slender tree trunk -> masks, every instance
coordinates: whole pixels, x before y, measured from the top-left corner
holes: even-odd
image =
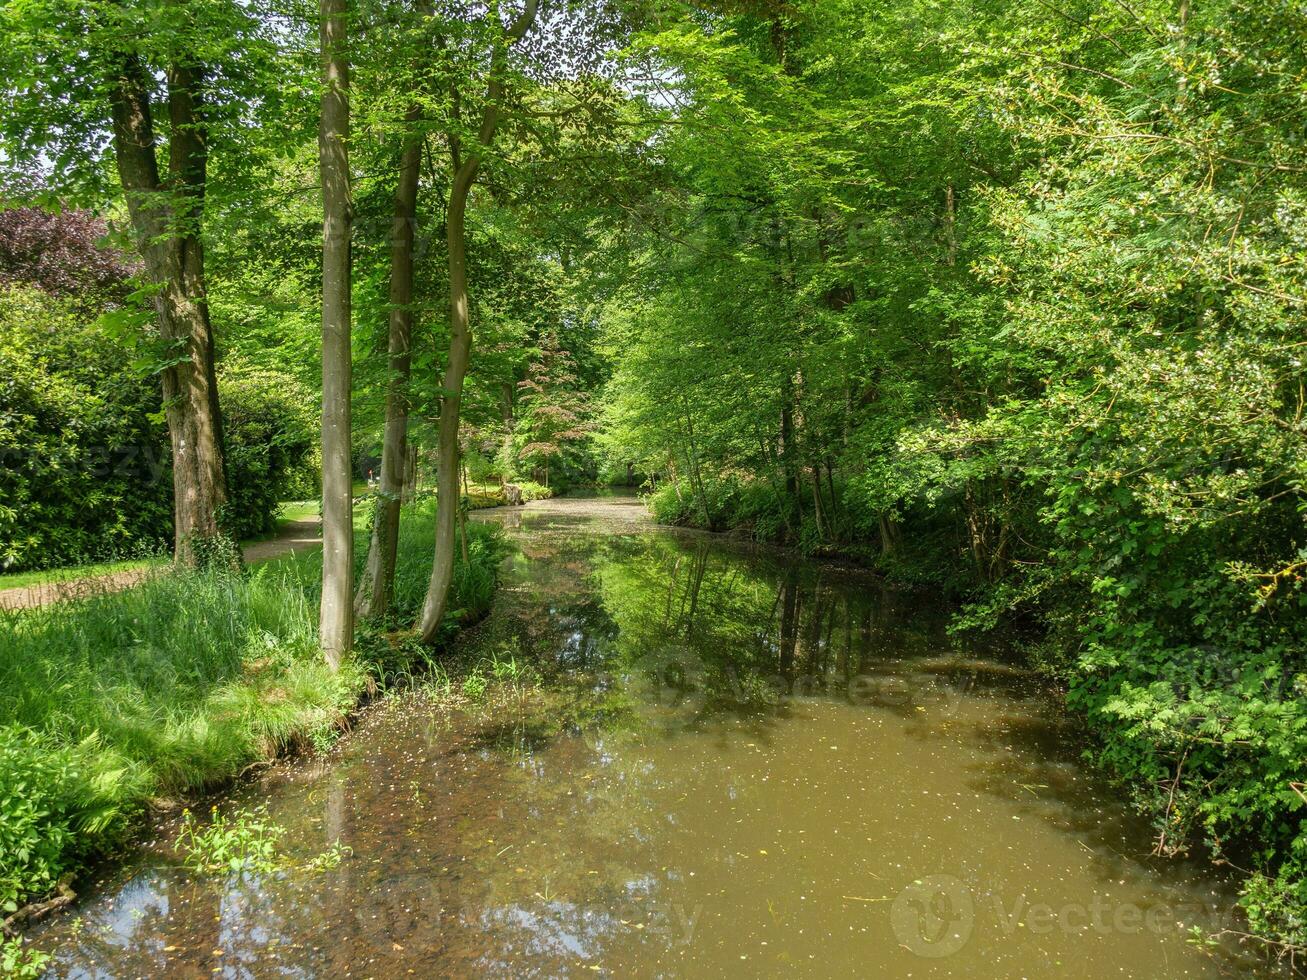
[[[169,110],[171,126],[169,182],[161,181],[146,71],[137,57],[124,57],[110,91],[115,157],[138,247],[155,290],[154,301],[161,337],[169,347],[170,363],[161,373],[162,391],[172,448],[176,561],[195,563],[197,543],[220,535],[219,516],[227,494],[213,345],[203,266],[201,228],[207,164],[207,144],[197,105],[198,70],[175,64],[168,71]]]
[[[514,387],[510,382],[504,382],[501,387],[501,417],[504,427],[504,433],[501,445],[500,455],[501,459],[501,484],[505,485],[516,475],[512,472],[513,454],[512,449],[515,412],[514,403]]]
[[[945,230],[947,251],[946,258],[946,265],[953,268],[956,264],[957,250],[956,221],[956,196],[954,184],[949,182],[946,188],[945,213]]]
[[[446,217],[450,300],[450,347],[442,388],[438,429],[437,506],[433,567],[417,629],[423,642],[432,644],[437,636],[446,610],[453,573],[458,510],[458,437],[463,386],[470,359],[471,340],[466,245],[466,219],[469,194],[480,168],[481,158],[477,151],[462,159],[458,140],[451,142],[454,171]],[[528,0],[522,13],[507,32],[505,45],[498,47],[492,57],[491,78],[487,86],[486,104],[477,138],[480,147],[491,145],[498,127],[500,100],[503,94],[501,76],[508,46],[519,41],[534,24],[539,0]]]
[[[351,192],[347,142],[349,135],[349,73],[346,24],[347,0],[320,0],[323,85],[319,147],[324,210],[323,241],[323,358],[322,467],[323,501],[323,575],[320,617],[320,641],[325,660],[334,671],[352,646],[353,618],[352,592],[353,538],[351,475]]]
[[[837,493],[833,477],[833,463],[828,456],[825,460],[825,467],[828,485],[831,501],[831,511],[833,517],[838,518],[842,512],[842,508]]]
[[[409,502],[414,498],[417,488],[419,479],[418,468],[418,448],[411,444],[407,450],[402,498],[403,502]]]
[[[449,357],[442,385],[438,438],[436,541],[432,572],[419,624],[420,636],[425,643],[434,642],[443,618],[453,571],[458,503],[458,439],[462,390],[470,357],[471,342],[466,261],[465,220],[468,194],[479,168],[479,158],[474,156],[465,161],[456,174],[450,197],[447,219],[447,235],[451,307]]]
[[[392,597],[402,498],[404,494],[408,460],[407,440],[413,316],[412,305],[416,204],[421,156],[421,140],[411,135],[402,154],[392,222],[389,303],[389,377],[386,398],[380,493],[376,507],[367,562],[355,599],[355,613],[362,618],[382,616],[389,611]],[[420,119],[420,109],[412,108],[406,120],[411,125]]]
[[[822,504],[820,478],[818,466],[814,464],[811,468],[811,485],[814,508],[814,517],[819,538],[825,538],[827,533]]]
[[[799,483],[797,471],[794,419],[794,389],[792,377],[787,373],[782,379],[781,394],[780,453],[784,475],[786,492],[792,501],[797,500],[799,492]]]
[[[794,678],[795,649],[797,642],[799,615],[799,599],[796,579],[793,570],[785,572],[781,587],[783,595],[779,643],[779,657],[778,670],[785,682],[787,691],[791,690]]]
[[[458,510],[459,520],[459,529],[462,560],[466,566],[470,561],[467,525],[467,508],[463,502],[470,500],[467,469],[461,451],[460,453],[460,465],[462,472],[463,493]]]
[[[694,564],[689,585],[689,605],[683,618],[684,626],[684,636],[687,642],[693,642],[696,623],[697,613],[701,590],[707,567],[708,553],[706,548],[700,548],[695,553]]]

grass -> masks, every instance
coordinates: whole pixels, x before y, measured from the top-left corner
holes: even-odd
[[[24,588],[51,583],[107,576],[119,572],[161,566],[167,563],[165,555],[144,558],[70,566],[36,571],[0,574],[0,589]],[[277,520],[278,530],[253,540],[262,541],[273,539],[289,524],[299,521],[318,518],[320,514],[320,500],[286,501],[281,503]],[[496,483],[481,484],[473,483],[468,487],[468,499],[473,510],[503,505],[503,489]],[[371,493],[366,482],[354,482],[353,491],[356,501],[354,512],[356,526],[368,520],[368,505],[365,498]],[[534,494],[528,493],[528,499],[539,499]]]
[[[269,759],[291,747],[327,743],[380,669],[368,650],[378,647],[377,636],[361,636],[361,653],[333,676],[322,662],[315,643],[321,557],[318,551],[272,560],[242,574],[170,572],[129,590],[0,615],[0,829],[0,906],[12,911],[25,900],[53,889],[63,877],[118,843],[152,805],[189,797],[233,779],[253,762]],[[429,575],[434,506],[424,501],[406,511],[397,564],[397,622],[411,622]],[[473,526],[469,564],[457,566],[447,630],[490,606],[501,549],[493,528]],[[365,559],[366,527],[359,527],[359,563]],[[381,642],[387,649],[416,652],[412,644]]]
[[[22,588],[69,580],[105,576],[121,572],[163,565],[168,561],[165,557],[145,558],[89,564],[85,565],[25,572],[11,573],[0,575],[0,590],[15,588]]]
[[[320,500],[314,499],[312,500],[283,502],[280,506],[278,516],[279,526],[298,521],[318,518],[320,514]]]

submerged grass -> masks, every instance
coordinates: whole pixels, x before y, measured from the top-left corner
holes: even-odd
[[[66,876],[122,839],[145,810],[166,799],[190,796],[234,778],[253,762],[269,759],[291,747],[328,743],[380,667],[367,651],[377,645],[373,626],[360,637],[362,653],[333,675],[320,659],[316,638],[321,552],[310,552],[266,563],[243,574],[172,572],[155,576],[135,588],[0,616],[0,906],[12,914],[25,900],[53,889]],[[487,609],[493,594],[501,545],[491,527],[470,527],[469,561],[457,567],[449,629]],[[396,622],[410,622],[429,575],[434,507],[425,501],[405,512],[398,567]],[[387,643],[398,662],[420,652],[414,643]],[[363,561],[366,528],[360,528],[359,561]]]

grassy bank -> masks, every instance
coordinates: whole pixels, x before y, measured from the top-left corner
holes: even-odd
[[[332,676],[321,662],[315,638],[321,556],[317,551],[270,561],[243,574],[164,573],[131,590],[0,616],[0,839],[0,905],[10,913],[121,841],[150,806],[192,795],[232,779],[253,762],[268,759],[294,746],[328,745],[378,669],[365,652],[391,646],[365,634],[360,637],[361,654]],[[484,612],[492,598],[501,546],[493,528],[470,526],[469,561],[457,564],[449,629]],[[406,511],[397,566],[397,622],[403,622],[420,604],[430,566],[434,504],[422,501]],[[365,533],[360,527],[358,561],[364,559]]]

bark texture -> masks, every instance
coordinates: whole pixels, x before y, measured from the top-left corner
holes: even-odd
[[[391,605],[402,499],[405,491],[409,457],[407,441],[413,317],[412,306],[416,205],[421,157],[421,140],[412,135],[403,149],[395,198],[391,235],[390,306],[388,339],[389,375],[386,399],[380,488],[365,569],[355,599],[355,614],[362,618],[385,616]],[[421,117],[419,109],[410,110],[407,121],[412,125]]]
[[[110,88],[114,153],[134,233],[152,285],[159,332],[168,349],[161,379],[173,461],[175,553],[178,562],[194,563],[198,544],[220,535],[219,516],[227,497],[221,423],[214,362],[214,344],[208,310],[201,228],[207,165],[207,139],[199,112],[199,69],[192,65],[172,64],[166,73],[170,130],[168,178],[161,177],[147,70],[137,56],[124,56]]]
[[[320,0],[323,84],[319,143],[324,212],[323,239],[323,410],[322,414],[323,576],[320,615],[320,644],[327,663],[334,671],[351,648],[353,627],[353,538],[351,472],[351,201],[348,151],[349,121],[349,72],[346,24],[347,0]]]

